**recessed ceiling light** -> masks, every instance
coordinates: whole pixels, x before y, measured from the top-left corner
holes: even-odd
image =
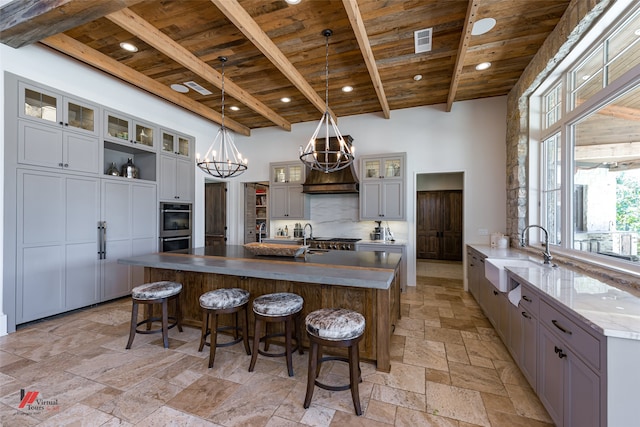
[[[583,75],[582,78],[583,82],[584,81],[588,80],[591,76],[587,74],[588,75]]]
[[[300,0],[285,0],[286,3],[293,5],[299,4],[302,1]]]
[[[130,52],[137,52],[138,50],[138,48],[134,45],[132,43],[126,42],[121,42],[120,45],[121,48]]]
[[[173,84],[169,87],[175,91],[181,93],[187,93],[189,90],[189,88],[181,84]]]
[[[413,80],[415,81],[419,81],[422,80],[423,76],[421,74],[417,74],[413,76]]]
[[[635,30],[634,34],[637,36],[640,36],[640,29],[636,29],[638,30]]]
[[[240,109],[240,108],[236,106],[232,106],[229,108],[233,111],[239,111]]]
[[[346,93],[351,92],[353,91],[353,87],[351,86],[344,86],[343,88],[342,86],[342,91]]]
[[[496,24],[496,20],[493,18],[484,18],[474,22],[471,33],[473,35],[479,35],[484,34],[488,32],[493,29]]]
[[[291,99],[287,97],[284,97],[280,99],[282,101],[280,102],[287,103],[291,101]]]
[[[475,69],[481,71],[481,70],[485,70],[491,67],[491,63],[489,62],[483,62],[477,65],[476,65]]]

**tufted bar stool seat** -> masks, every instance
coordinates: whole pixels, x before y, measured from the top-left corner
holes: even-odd
[[[208,367],[212,368],[213,366],[217,347],[224,347],[236,344],[242,340],[244,343],[246,354],[251,355],[248,338],[248,305],[250,297],[250,293],[245,290],[237,288],[223,288],[207,292],[200,296],[199,301],[203,315],[202,330],[200,343],[198,351],[201,352],[205,345],[210,346],[210,351]],[[235,326],[218,326],[218,315],[223,314],[235,314]],[[217,343],[217,333],[226,330],[233,330],[233,340],[225,343]],[[238,327],[238,316],[241,311],[245,312],[242,327]],[[210,334],[210,339],[208,343],[206,339]],[[241,332],[242,336],[238,337],[238,332]]]
[[[326,308],[310,312],[305,319],[306,330],[311,344],[309,358],[307,389],[304,404],[305,409],[310,406],[315,386],[332,391],[340,391],[350,389],[356,415],[362,415],[358,386],[361,381],[359,362],[359,350],[358,345],[364,335],[365,327],[365,319],[360,313],[342,308]],[[333,386],[322,383],[317,380],[322,362],[333,360],[349,363],[350,380],[348,385]],[[348,358],[336,356],[322,356],[322,347],[348,347]]]
[[[168,330],[176,326],[180,332],[182,332],[181,317],[181,312],[179,300],[179,296],[182,290],[182,283],[167,281],[159,281],[138,286],[132,289],[132,314],[129,339],[125,349],[130,349],[136,333],[145,334],[158,333],[162,333],[164,348],[168,348]],[[138,309],[140,304],[145,305],[145,314],[143,321],[137,322],[138,314]],[[168,301],[175,300],[175,312],[174,316],[168,316]],[[161,315],[155,318],[153,306],[158,303],[161,307]],[[159,321],[162,325],[158,328],[152,329],[152,324]],[[146,329],[139,329],[137,326],[146,325]]]
[[[292,353],[296,350],[303,354],[300,336],[300,318],[304,303],[303,298],[296,294],[283,292],[263,295],[254,299],[253,304],[253,310],[255,321],[253,347],[254,351],[250,362],[249,373],[254,370],[258,354],[269,357],[277,357],[286,356],[288,375],[293,377]],[[285,340],[285,348],[284,352],[276,353],[268,353],[269,339],[280,336],[284,336]],[[284,333],[277,333],[269,334],[267,331],[267,324],[278,322],[284,322]],[[260,350],[259,345],[260,342],[264,342],[264,350]],[[265,335],[261,336],[263,325],[265,329]],[[293,347],[292,340],[296,341]]]

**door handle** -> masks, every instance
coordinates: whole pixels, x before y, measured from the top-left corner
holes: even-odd
[[[98,254],[100,260],[106,259],[106,221],[98,221]]]

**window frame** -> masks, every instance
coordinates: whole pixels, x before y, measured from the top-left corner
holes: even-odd
[[[553,244],[553,250],[560,254],[607,267],[639,274],[640,266],[637,262],[626,261],[573,248],[575,216],[573,167],[574,163],[573,134],[574,124],[613,101],[622,94],[640,84],[640,62],[611,82],[608,82],[607,68],[611,62],[608,51],[608,40],[620,32],[622,26],[614,24],[629,22],[640,14],[640,5],[621,10],[612,10],[610,15],[601,21],[573,50],[540,85],[529,98],[530,111],[529,166],[528,188],[530,197],[528,213],[528,223],[546,225],[545,187],[545,156],[544,143],[558,133],[561,150],[561,239],[560,244]],[[583,85],[572,86],[576,69],[596,54],[598,49],[602,49],[603,63],[602,70],[604,87],[577,106],[573,106],[574,94]],[[560,114],[555,123],[547,124],[547,95],[561,86],[561,105]],[[538,243],[542,241],[542,231],[531,236],[531,243]]]

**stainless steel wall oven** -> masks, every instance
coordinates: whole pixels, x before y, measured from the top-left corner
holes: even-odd
[[[160,219],[159,221],[160,227],[159,233],[160,241],[159,251],[167,251],[183,249],[187,249],[191,247],[192,228],[192,205],[184,203],[160,203]]]

